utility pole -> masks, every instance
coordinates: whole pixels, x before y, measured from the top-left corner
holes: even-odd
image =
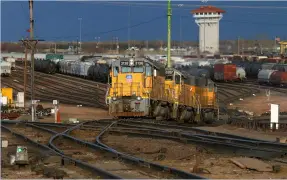
[[[78,56],[79,52],[79,40],[77,38],[77,48],[76,53]]]
[[[129,4],[129,9],[128,22],[128,49],[130,49],[130,30],[131,22],[130,24],[131,18],[131,4]]]
[[[241,52],[243,56],[244,54],[244,40],[243,38],[241,43],[242,45],[241,50],[242,48]]]
[[[34,98],[34,55],[37,43],[42,40],[40,40],[34,39],[34,27],[33,10],[33,0],[29,0],[29,5],[30,23],[30,28],[29,30],[30,34],[30,38],[25,40],[23,39],[21,40],[24,46],[25,46],[26,51],[26,53],[29,48],[31,52],[30,60],[31,58],[31,71],[30,69],[31,77],[31,106],[32,118],[32,122],[36,121],[35,120],[35,109],[34,104],[35,106],[36,102]],[[27,67],[26,62],[27,57],[25,52],[25,58],[24,83],[24,99],[26,95],[26,71]]]
[[[26,88],[27,84],[26,86],[27,82],[27,52],[28,54],[27,50],[28,52],[27,45],[25,45],[25,58],[24,62],[25,60],[24,65],[24,109],[26,109],[26,104],[25,106],[26,99],[25,101],[26,95]]]
[[[171,0],[168,0],[168,9],[167,14],[168,24],[167,43],[167,67],[170,68],[171,68],[171,17],[172,13],[171,8]]]
[[[78,19],[80,22],[80,32],[79,30],[80,34],[79,36],[80,42],[79,41],[80,44],[80,51],[82,51],[82,45],[81,47],[82,41],[82,36],[81,38],[82,34],[82,18],[78,18]]]
[[[119,54],[119,44],[118,37],[116,37],[116,42],[117,54]]]
[[[237,47],[238,45],[237,50],[237,54],[240,55],[240,37],[238,35]]]
[[[180,29],[179,34],[180,32],[179,36],[180,34],[180,44],[179,42],[180,45],[178,46],[182,47],[182,13],[180,9]],[[179,4],[178,7],[182,7],[183,5],[184,4]]]
[[[35,120],[34,118],[35,118],[34,95],[34,50],[36,46],[37,42],[36,42],[34,46],[32,47],[31,52],[31,69],[32,67],[31,72],[31,99],[32,109],[31,107],[32,115],[32,122],[36,121]],[[30,40],[33,40],[34,38],[34,27],[33,10],[33,0],[29,0],[30,19]]]

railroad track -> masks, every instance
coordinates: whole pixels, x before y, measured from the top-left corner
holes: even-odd
[[[61,157],[62,164],[58,164],[57,168],[52,169],[52,167],[47,168],[43,167],[44,174],[46,171],[50,171],[49,177],[58,178],[64,178],[59,176],[57,170],[63,167],[67,169],[70,173],[67,173],[68,177],[66,178],[75,178],[75,174],[73,173],[85,175],[81,177],[76,174],[76,177],[81,178],[85,177],[86,178],[106,178],[117,179],[120,178],[100,169],[90,165],[89,164],[70,157],[64,155],[57,152],[48,146],[49,138],[54,134],[58,133],[49,129],[39,127],[35,125],[30,124],[22,124],[6,123],[2,122],[1,127],[2,131],[10,132],[11,133],[18,138],[25,140],[20,143],[20,145],[28,143],[29,145],[34,147],[30,149],[37,149],[41,152],[41,156],[45,155],[46,156],[57,156]],[[28,131],[24,129],[32,129],[32,131]],[[28,148],[28,153],[30,150]]]
[[[256,88],[257,87],[244,86],[241,84],[231,84],[221,83],[217,83],[218,85],[218,92],[219,100],[224,103],[229,103],[235,101],[240,99],[238,98],[244,98],[250,96],[251,96],[254,94],[256,94],[260,93],[260,89]]]
[[[274,86],[268,85],[260,85],[257,81],[257,79],[251,79],[245,82],[239,83],[235,83],[237,84],[243,86],[241,85],[248,86],[264,90],[267,89],[265,90],[270,90],[282,93],[286,93],[285,94],[287,93],[287,88],[283,87]]]
[[[82,83],[76,82],[81,79],[77,78],[73,81],[68,79],[62,78],[58,78],[57,76],[36,72],[35,75],[35,87],[36,97],[38,96],[39,99],[45,101],[51,101],[52,98],[61,100],[61,102],[72,104],[80,104],[88,106],[96,106],[106,108],[104,96],[105,98],[106,89],[102,87],[104,85],[95,83],[97,86],[88,85],[90,84],[85,85]],[[23,91],[23,78],[21,69],[16,69],[20,71],[20,74],[17,70],[17,73],[14,72],[10,78],[3,78],[2,83],[5,85],[12,87],[17,91]],[[30,83],[28,83],[28,91],[27,95],[30,96]],[[15,83],[14,80],[15,79],[20,83]],[[28,82],[30,82],[28,76]]]
[[[236,126],[242,128],[250,129],[255,130],[271,131],[270,130],[270,117],[266,117],[266,119],[263,118],[265,117],[257,118],[256,118],[252,120],[245,118],[235,118],[235,116],[231,122],[231,125]],[[280,118],[280,120],[278,124],[278,129],[275,128],[275,127],[271,130],[278,132],[287,132],[287,121],[286,117],[284,118]],[[287,136],[287,133],[286,134]]]
[[[40,123],[26,123],[27,126],[40,129],[54,134],[49,140],[49,146],[53,149],[58,153],[75,161],[86,164],[105,173],[114,177],[123,178],[164,178],[197,179],[202,179],[202,177],[198,176],[172,168],[153,163],[148,162],[134,157],[121,154],[110,149],[91,143],[78,139],[67,134],[69,134],[83,125],[83,124],[70,128],[63,132],[63,128],[59,128],[59,133],[43,127],[39,127]],[[86,155],[90,153],[91,157]],[[24,138],[28,138],[25,135]],[[2,126],[3,129],[3,123]]]
[[[211,160],[216,158],[216,161],[224,161],[224,159],[228,159],[240,156],[249,157],[255,157],[274,162],[286,163],[287,145],[278,143],[255,140],[245,140],[245,138],[231,138],[219,136],[200,134],[192,134],[182,131],[174,131],[161,128],[156,129],[142,126],[132,127],[122,127],[119,122],[105,128],[99,135],[97,138],[97,143],[102,146],[107,148],[111,148],[116,151],[120,151],[124,154],[129,154],[165,165],[169,166],[172,164],[176,169],[189,170],[186,166],[180,164],[194,164],[195,158],[194,156],[202,157],[205,161],[211,161],[215,164],[212,166],[219,166],[224,169],[224,165]],[[205,174],[209,178],[221,178],[224,176],[216,177],[210,174]],[[230,173],[227,167],[225,173]],[[230,166],[228,162],[225,162],[226,166]],[[206,168],[204,162],[201,167]],[[158,127],[156,124],[152,127]],[[210,170],[214,168],[209,166]],[[121,141],[125,138],[125,142]]]

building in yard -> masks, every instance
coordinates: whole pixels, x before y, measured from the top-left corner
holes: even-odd
[[[225,11],[216,7],[212,6],[203,6],[199,8],[191,11],[191,13],[192,13],[196,23],[199,27],[199,49],[200,53],[209,52],[215,54],[219,53],[219,22],[222,18]]]

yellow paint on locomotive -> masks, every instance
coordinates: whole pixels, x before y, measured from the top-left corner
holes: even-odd
[[[167,100],[167,98],[165,94],[165,77],[163,76],[157,76],[153,78],[153,81],[151,91],[151,99],[165,101]]]
[[[183,84],[181,88],[182,89],[180,94],[179,97],[179,104],[180,104],[191,107],[196,107],[197,102],[196,104],[195,91],[195,86],[193,85]]]
[[[123,73],[118,70],[115,76],[113,68],[111,69],[110,76],[111,82],[108,97],[109,101],[113,97],[124,97],[128,98],[134,96],[139,96],[143,99],[150,99],[154,101],[161,102],[165,101],[175,105],[175,109],[179,105],[189,107],[196,109],[199,107],[202,109],[216,109],[216,93],[215,88],[213,82],[205,79],[195,80],[191,79],[190,84],[186,83],[183,75],[180,80],[178,78],[166,79],[166,76],[157,74],[158,75],[151,74],[147,76],[145,72],[141,73],[133,73],[133,70],[129,73]],[[117,106],[115,102],[109,106],[112,111],[111,115],[118,116],[146,116],[141,112],[130,112],[115,111],[113,106]],[[148,104],[145,108],[151,108]],[[120,104],[124,102],[119,102]]]

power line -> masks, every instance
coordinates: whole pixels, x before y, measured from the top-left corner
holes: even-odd
[[[166,4],[162,3],[147,3],[129,2],[111,2],[103,1],[105,2],[100,1],[96,2],[82,1],[78,1],[76,2],[83,3],[87,3],[108,4],[112,4],[123,5],[128,6],[129,4],[134,6],[138,5],[139,6],[153,6],[153,7],[157,6],[161,6],[166,8]],[[217,7],[228,8],[239,8],[256,9],[287,9],[287,6],[241,6],[223,5],[216,5]],[[194,5],[190,4],[186,4],[180,3],[182,4],[186,7],[199,7],[204,6],[201,4]],[[178,9],[179,8],[177,3],[172,3],[171,6]],[[71,0],[70,2],[72,2]]]
[[[129,6],[129,4],[134,7],[156,8],[159,9],[166,9],[166,5],[165,4],[153,3],[147,3],[127,2],[109,2],[103,1],[105,2],[99,1],[95,2],[85,1],[75,1],[78,3],[99,4],[103,5],[118,6],[125,6],[123,7]],[[216,7],[223,8],[238,8],[245,9],[243,8],[252,9],[269,9],[274,10],[274,9],[278,10],[282,9],[283,10],[287,9],[287,6],[236,6],[220,5],[216,5]],[[286,12],[266,12],[262,13],[254,12],[248,12],[244,11],[236,12],[233,11],[232,13],[240,14],[261,15],[270,15],[287,14]],[[198,5],[184,4],[180,3],[185,6],[184,7],[180,9],[187,11],[193,10],[190,8],[197,8],[202,6],[202,4],[200,5]],[[176,3],[172,4],[173,11],[178,11],[180,7],[178,7],[178,4],[174,4]],[[74,2],[72,1],[66,1],[69,2]]]
[[[165,16],[160,16],[155,18],[154,18],[148,21],[146,21],[130,26],[123,27],[106,31],[99,32],[95,33],[94,32],[88,33],[86,33],[82,36],[84,37],[93,36],[93,38],[96,34],[96,36],[106,34],[113,32],[121,31],[130,28],[128,27],[132,28],[137,27],[142,25],[147,24],[160,19],[164,19],[167,17]],[[226,20],[224,19],[219,22],[224,23],[237,23],[246,24],[259,25],[282,26],[286,26],[287,28],[287,24],[282,23],[278,23],[260,22],[249,21],[235,20]],[[47,37],[44,39],[59,39],[74,38],[79,36],[77,35],[73,35],[71,36],[65,36],[49,37],[51,38]],[[190,16],[182,16],[182,18],[193,18]]]
[[[122,27],[120,28],[114,29],[107,31],[98,32],[94,33],[96,32],[85,33],[81,36],[83,37],[92,36],[94,37],[96,34],[96,36],[106,34],[113,32],[115,32],[128,29],[129,28],[134,28],[142,25],[147,24],[160,19],[165,18],[166,18],[166,15],[162,16],[160,16],[147,21],[144,21],[140,23],[129,26]],[[56,39],[71,38],[78,37],[77,35],[73,35],[71,36],[62,36],[52,37],[48,38],[50,37],[45,37],[45,39]]]
[[[247,21],[235,19],[236,20],[227,20],[223,18],[220,22],[221,23],[239,23],[252,24],[265,25],[269,25],[273,26],[271,25],[278,26],[286,26],[287,28],[287,23],[277,23],[263,22]],[[194,17],[188,16],[182,16],[182,18],[192,18]],[[178,18],[179,18],[179,16],[175,16]]]

